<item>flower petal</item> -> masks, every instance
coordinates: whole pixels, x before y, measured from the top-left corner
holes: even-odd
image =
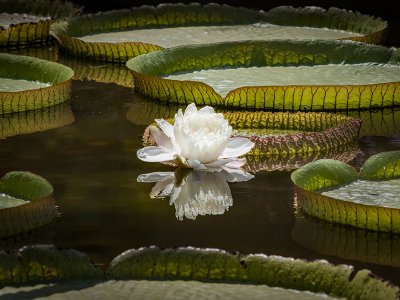
[[[152,173],[140,174],[137,178],[137,182],[156,182],[163,181],[170,178],[174,178],[174,172],[154,172]]]
[[[140,160],[148,162],[160,162],[169,161],[174,159],[174,153],[172,152],[166,152],[166,150],[164,147],[154,146],[150,146],[138,150],[137,152],[137,156]]]
[[[164,147],[167,149],[172,151],[174,148],[169,137],[161,130],[158,127],[154,126],[150,126],[149,128],[151,135],[159,147],[160,146]]]
[[[220,174],[224,177],[226,181],[231,182],[241,182],[249,180],[255,177],[253,176],[255,175],[250,174],[239,168],[235,168],[233,169],[224,167],[222,172]]]
[[[233,169],[237,168],[241,168],[247,161],[246,158],[237,158],[229,162],[223,167]]]
[[[231,163],[237,159],[234,158],[225,158],[221,159],[218,159],[209,163],[204,164],[206,168],[210,170],[211,171],[216,171],[220,169],[223,166],[227,164]]]
[[[174,177],[161,181],[156,183],[152,189],[150,193],[150,198],[154,199],[155,198],[163,198],[170,195],[172,192],[174,188]]]
[[[188,105],[185,110],[184,115],[186,117],[193,114],[197,113],[197,108],[195,104],[196,103],[192,103]]]
[[[168,122],[164,119],[155,119],[155,120],[160,128],[166,135],[166,136],[170,138],[174,138],[174,136],[173,125]]]
[[[226,147],[223,151],[219,157],[220,158],[227,158],[238,157],[245,154],[251,150],[254,146],[254,143],[249,140],[250,139],[239,137],[235,138],[231,138]]]
[[[194,159],[188,159],[187,162],[190,167],[194,169],[192,170],[202,171],[206,171],[207,169],[207,167],[198,160]]]
[[[210,106],[204,106],[206,107],[202,107],[198,112],[199,113],[207,114],[211,114],[215,113],[214,108]]]

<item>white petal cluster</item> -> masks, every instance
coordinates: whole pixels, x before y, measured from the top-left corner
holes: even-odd
[[[206,171],[215,171],[224,168],[239,168],[245,163],[245,159],[239,159],[239,156],[243,155],[252,149],[254,145],[249,139],[240,137],[232,138],[232,128],[220,113],[216,113],[212,107],[207,106],[197,110],[196,106],[192,103],[186,109],[184,114],[181,109],[175,115],[174,126],[163,119],[156,119],[159,128],[151,125],[150,130],[151,134],[158,146],[151,146],[140,149],[137,153],[138,158],[144,161],[151,162],[158,162],[173,161],[180,167]]]

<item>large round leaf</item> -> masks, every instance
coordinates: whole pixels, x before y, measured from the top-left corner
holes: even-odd
[[[148,97],[168,103],[187,104],[193,102],[200,104],[208,104],[231,108],[238,107],[247,109],[278,110],[344,110],[372,108],[392,107],[400,104],[400,69],[395,50],[379,46],[347,42],[315,40],[311,42],[305,41],[271,40],[273,41],[252,41],[230,42],[202,45],[193,45],[170,48],[140,56],[128,61],[127,65],[132,71],[136,91]],[[205,82],[206,75],[201,72],[212,72],[216,77],[209,77],[209,81]],[[225,92],[217,91],[224,88]]]
[[[0,237],[3,237],[17,234],[28,231],[41,226],[50,222],[57,216],[57,212],[53,197],[53,188],[49,182],[43,178],[30,172],[15,171],[7,174],[0,179],[0,202],[6,202],[5,205],[0,204]]]
[[[125,62],[130,58],[166,47],[199,43],[208,43],[216,40],[220,41],[237,40],[283,38],[298,38],[302,36],[307,39],[324,38],[344,38],[371,43],[379,43],[387,26],[385,21],[356,13],[333,8],[328,10],[311,8],[304,8],[280,7],[266,12],[215,4],[200,5],[196,4],[163,4],[155,7],[151,6],[134,7],[130,9],[85,15],[71,20],[67,23],[52,26],[53,33],[58,39],[63,47],[72,55],[81,56],[100,61],[115,62]]]
[[[73,76],[73,71],[69,68],[60,64],[31,57],[0,53],[0,81],[4,81],[8,85],[4,84],[0,89],[0,114],[30,110],[52,106],[65,101],[70,97],[71,89],[71,80]]]
[[[399,159],[400,151],[379,153],[369,158],[364,165],[359,176],[352,167],[338,161],[328,160],[320,160],[306,165],[292,173],[292,180],[296,184],[297,202],[298,208],[305,213],[328,221],[371,230],[396,233],[400,233],[400,207],[398,201],[398,194],[400,190],[399,169]]]

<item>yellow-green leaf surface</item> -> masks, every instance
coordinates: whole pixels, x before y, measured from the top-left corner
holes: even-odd
[[[133,58],[127,62],[128,68],[132,70],[136,91],[145,96],[168,103],[186,104],[191,103],[217,105],[228,108],[237,107],[249,109],[294,110],[346,110],[400,106],[400,68],[396,50],[380,46],[341,41],[326,41],[272,40],[270,41],[252,41],[230,42],[202,45],[193,45],[170,48]],[[216,78],[212,77],[208,80],[205,71],[216,74]],[[191,80],[177,80],[184,77]]]
[[[359,176],[351,166],[335,160],[321,160],[310,163],[293,172],[291,177],[296,186],[298,208],[305,213],[327,221],[348,225],[364,229],[400,234],[400,207],[398,201],[398,195],[400,191],[399,169],[400,161],[400,151],[378,153],[371,157],[364,163]]]
[[[120,279],[149,279],[174,280],[178,279],[191,280],[214,281],[263,284],[273,287],[279,287],[300,290],[306,290],[318,293],[325,293],[331,296],[359,299],[371,299],[385,297],[396,299],[397,288],[391,287],[369,276],[366,270],[359,271],[350,279],[352,268],[344,265],[335,266],[323,261],[308,262],[301,260],[276,256],[268,256],[261,254],[243,256],[231,254],[221,250],[213,249],[182,248],[161,250],[155,247],[126,251],[112,261],[107,271],[111,278]]]
[[[248,112],[231,112],[223,114],[234,130],[233,136],[244,136],[253,141],[255,145],[253,149],[245,155],[248,157],[258,157],[251,161],[256,161],[260,158],[267,158],[267,161],[278,161],[282,159],[298,161],[301,157],[303,161],[311,161],[320,156],[340,155],[340,153],[354,146],[358,139],[358,134],[361,121],[353,118],[340,115],[325,113],[306,113],[300,112],[296,113]],[[154,141],[150,133],[149,127],[146,128],[143,138],[145,145],[154,145]],[[263,164],[261,161],[260,169],[264,169]]]
[[[400,235],[382,232],[371,231],[327,222],[298,214],[292,231],[291,236],[294,241],[302,246],[310,249],[324,255],[339,257],[343,259],[389,266],[394,267],[400,267]]]
[[[23,91],[5,91],[0,88],[0,114],[18,112],[49,107],[64,102],[70,97],[71,89],[71,80],[73,76],[73,71],[69,68],[60,64],[31,57],[0,53],[0,78],[7,80],[20,80],[35,81],[49,84],[50,86],[40,88],[21,90]]]
[[[128,250],[113,259],[103,275],[94,266],[86,255],[75,250],[59,250],[53,246],[27,246],[12,254],[0,253],[0,285],[24,285],[20,287],[5,287],[0,291],[0,295],[13,298],[21,293],[28,297],[45,295],[51,299],[78,299],[137,297],[175,299],[182,296],[186,299],[213,299],[217,297],[237,299],[255,299],[267,297],[269,299],[314,299],[336,297],[350,299],[397,299],[399,288],[377,278],[367,270],[354,271],[351,266],[330,264],[326,261],[308,261],[278,256],[269,256],[261,254],[242,255],[238,253],[232,254],[219,249],[183,248],[161,250],[157,247],[153,247]],[[28,286],[39,281],[44,284]]]
[[[0,179],[0,201],[4,201],[7,198],[14,198],[15,205],[0,209],[0,237],[3,237],[22,233],[44,225],[48,223],[56,217],[57,213],[53,197],[53,188],[49,182],[43,178],[30,172],[15,171],[7,174]]]
[[[0,138],[4,138],[22,134],[27,134],[39,131],[43,131],[64,126],[71,124],[75,121],[75,118],[69,103],[64,103],[52,107],[17,113],[7,114],[0,117]]]
[[[16,14],[0,13],[0,48],[5,47],[9,48],[12,47],[25,47],[29,45],[38,45],[46,43],[50,38],[49,32],[50,26],[54,21],[53,19],[46,17],[33,16],[22,14]]]
[[[22,48],[10,49],[4,49],[4,52],[11,54],[27,56],[33,57],[41,59],[55,62],[59,62],[59,53],[60,49],[58,45],[55,43],[49,43],[49,45]]]
[[[383,33],[387,26],[385,21],[368,16],[337,9],[305,8],[294,9],[290,7],[282,7],[266,12],[215,4],[202,5],[194,3],[190,4],[162,4],[155,7],[151,6],[134,7],[130,9],[86,15],[72,19],[68,23],[52,26],[52,32],[68,52],[74,55],[101,61],[122,63],[135,56],[157,50],[166,47],[199,43],[203,44],[218,41],[285,38],[303,38],[307,39],[324,38],[336,39],[345,38],[371,43],[379,43],[383,38]],[[285,12],[291,20],[285,17]]]

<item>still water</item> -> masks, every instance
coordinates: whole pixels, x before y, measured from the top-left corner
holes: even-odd
[[[352,264],[357,269],[366,268],[400,286],[400,237],[374,233],[330,224],[306,218],[295,212],[294,187],[290,179],[290,171],[258,172],[251,181],[229,184],[233,201],[223,215],[200,215],[194,220],[184,218],[179,221],[175,215],[175,207],[170,205],[168,199],[150,199],[150,191],[155,183],[139,183],[136,178],[143,173],[173,171],[170,167],[155,163],[145,163],[137,159],[136,151],[142,147],[141,136],[150,117],[146,116],[149,112],[165,111],[172,115],[176,107],[154,106],[133,92],[131,88],[111,83],[103,83],[86,80],[74,80],[71,101],[57,110],[50,110],[50,115],[38,112],[28,119],[25,114],[13,115],[12,129],[3,117],[0,133],[7,131],[7,137],[0,140],[0,176],[12,170],[28,170],[41,175],[53,184],[60,217],[50,224],[31,233],[8,239],[0,240],[0,246],[7,249],[17,248],[30,243],[50,243],[65,248],[72,248],[87,253],[98,266],[106,266],[113,257],[130,248],[154,245],[161,247],[193,246],[200,247],[213,247],[244,253],[263,253],[309,259],[326,259],[335,264]],[[359,143],[360,151],[350,163],[357,168],[371,155],[383,151],[400,149],[399,111],[364,112],[365,123]],[[30,133],[21,129],[29,120],[36,120],[36,127],[30,131],[49,129]],[[23,134],[10,136],[20,130]]]

